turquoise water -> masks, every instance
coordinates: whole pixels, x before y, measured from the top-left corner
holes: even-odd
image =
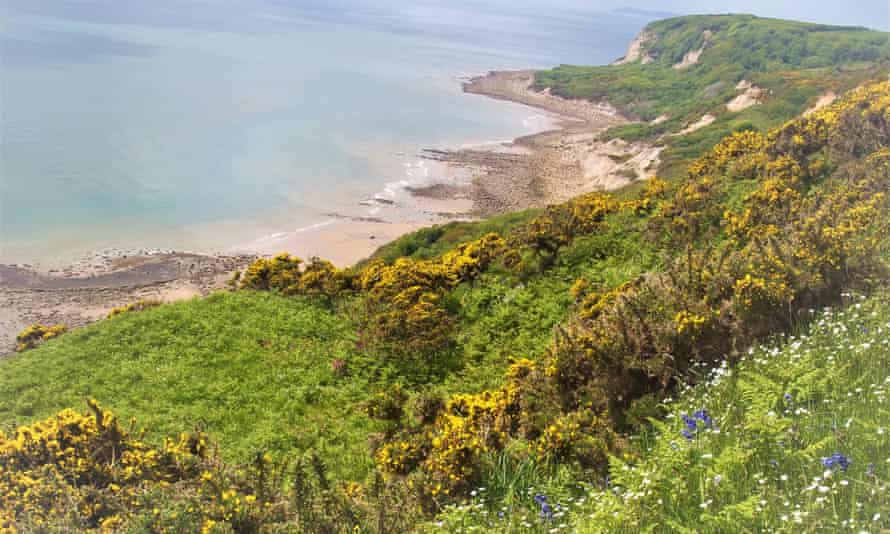
[[[269,234],[324,222],[332,212],[359,215],[381,211],[361,200],[391,194],[392,185],[408,181],[419,149],[452,147],[509,139],[541,127],[540,114],[532,109],[461,93],[459,77],[498,68],[542,67],[560,63],[604,63],[620,55],[645,19],[591,12],[556,12],[543,8],[510,13],[473,2],[449,2],[449,7],[407,2],[386,7],[362,2],[153,2],[138,8],[127,2],[40,2],[11,0],[2,16],[0,207],[0,262],[44,261],[108,247],[154,247],[204,251],[225,250]]]

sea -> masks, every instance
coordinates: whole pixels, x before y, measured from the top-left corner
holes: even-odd
[[[419,156],[424,148],[456,148],[499,143],[552,126],[552,119],[533,108],[462,93],[461,80],[495,69],[543,68],[561,64],[605,64],[622,55],[631,39],[650,20],[645,13],[563,5],[558,2],[342,0],[317,1],[255,0],[5,0],[0,8],[0,263],[49,263],[103,249],[136,248],[206,252],[246,250],[271,235],[324,225],[342,216],[387,218],[406,188],[445,180]]]

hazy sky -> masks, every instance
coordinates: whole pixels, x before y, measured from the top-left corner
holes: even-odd
[[[368,0],[368,3],[380,5],[428,4],[443,5],[458,4],[501,5],[508,9],[514,6],[572,8],[588,11],[606,11],[623,7],[629,7],[682,14],[701,13],[705,14],[724,13],[748,13],[760,16],[800,20],[829,24],[866,26],[875,29],[890,30],[890,0],[419,0]],[[302,0],[290,0],[300,4]]]
[[[0,4],[26,11],[39,12],[48,7],[52,13],[58,13],[61,5],[75,10],[144,11],[143,7],[158,3],[183,14],[198,4],[204,8],[220,6],[248,9],[257,5],[311,6],[323,9],[350,8],[358,5],[373,9],[390,9],[396,12],[406,9],[415,9],[427,6],[463,9],[477,7],[484,11],[492,9],[506,10],[522,8],[539,13],[548,9],[559,10],[569,9],[587,12],[599,12],[626,7],[681,14],[700,13],[750,13],[755,15],[808,21],[829,24],[865,26],[890,32],[890,0],[156,0],[134,0],[130,2],[114,0],[2,0]],[[0,19],[4,13],[0,7]]]
[[[690,13],[745,12],[763,16],[801,20],[830,24],[859,25],[877,29],[890,30],[890,0],[666,0],[633,0],[625,4],[652,9]],[[575,0],[572,3],[583,4],[588,3]]]

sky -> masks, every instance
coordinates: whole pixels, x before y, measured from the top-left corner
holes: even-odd
[[[871,28],[890,31],[890,0],[664,0],[634,0],[628,4],[637,7],[682,13],[709,13],[730,12],[737,13],[744,12],[760,16],[790,19],[829,24],[866,26]],[[589,2],[571,1],[577,4],[589,4]]]
[[[548,6],[556,8],[590,11],[606,11],[626,7],[681,14],[749,13],[754,15],[829,24],[863,26],[890,32],[890,0],[440,0],[367,0],[371,4],[380,4],[398,5],[423,3],[443,5],[452,4],[478,4],[484,6],[501,5],[507,8],[519,6],[529,8]]]
[[[362,5],[372,8],[389,8],[395,10],[415,8],[423,4],[441,7],[464,7],[477,6],[485,10],[493,8],[508,9],[524,8],[539,12],[546,9],[563,10],[567,9],[587,12],[606,11],[626,7],[681,14],[748,13],[760,16],[781,18],[829,24],[863,26],[890,32],[890,0],[250,0],[160,0],[177,12],[182,12],[189,4],[243,6],[254,4],[313,6],[323,10],[338,6],[348,9],[356,5]],[[19,8],[39,12],[41,7],[51,7],[55,14],[61,4],[79,10],[89,6],[100,11],[143,11],[137,8],[141,2],[154,3],[155,0],[5,0],[1,2],[14,9]]]

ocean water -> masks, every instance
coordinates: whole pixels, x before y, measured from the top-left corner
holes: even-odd
[[[471,1],[439,3],[348,0],[321,2],[268,0],[151,2],[8,0],[0,10],[0,263],[51,261],[109,247],[223,251],[245,246],[267,235],[330,222],[332,214],[386,217],[389,204],[372,201],[396,197],[400,186],[436,179],[417,157],[420,149],[465,146],[507,140],[545,127],[548,121],[534,109],[461,93],[460,78],[492,69],[542,67],[563,63],[603,64],[619,56],[647,20],[638,16],[536,7],[513,8]]]

